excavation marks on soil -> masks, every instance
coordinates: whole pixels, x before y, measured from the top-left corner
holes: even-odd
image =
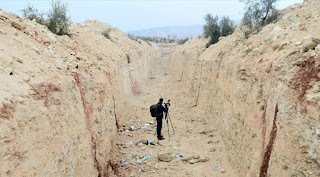
[[[119,132],[118,147],[121,154],[118,160],[123,165],[120,169],[124,176],[163,177],[213,177],[235,177],[237,176],[228,159],[225,145],[214,122],[214,118],[199,107],[191,107],[188,103],[195,99],[187,95],[188,91],[182,82],[177,82],[171,74],[167,60],[160,59],[153,64],[156,68],[151,68],[154,78],[145,83],[142,87],[142,93],[134,99],[136,104],[140,107],[133,106],[131,109],[135,111],[135,116],[131,118],[131,126],[135,126],[140,129],[133,131],[127,131]],[[170,114],[175,133],[170,129],[170,141],[168,140],[167,125],[164,119],[162,133],[167,138],[163,141],[158,141],[155,134],[156,126],[154,119],[150,117],[149,106],[158,100],[160,96],[171,100]],[[162,162],[158,160],[158,154],[163,154],[170,153],[174,156],[172,161],[168,162]],[[197,159],[193,159],[192,164],[188,161],[181,160],[199,155],[201,159],[209,158],[209,161],[197,163]],[[136,143],[143,139],[152,141],[155,145],[144,145]],[[175,157],[180,154],[184,157]]]
[[[123,142],[118,144],[121,154],[122,171],[126,171],[126,176],[232,176],[224,167],[226,163],[225,159],[221,158],[219,154],[223,151],[223,145],[220,138],[216,135],[218,130],[207,128],[203,129],[201,126],[202,123],[197,123],[193,121],[183,123],[183,126],[179,127],[175,126],[176,135],[170,134],[171,138],[170,141],[168,140],[167,125],[165,125],[162,131],[166,138],[164,141],[157,141],[154,134],[155,130],[155,126],[150,121],[146,123],[151,125],[143,129],[139,127],[146,127],[144,123],[136,122],[134,126],[140,128],[135,131],[124,131],[120,133],[120,141]],[[170,153],[173,157],[173,160],[169,162],[162,162],[158,160],[158,154]],[[141,141],[149,140],[156,145],[147,145],[140,143]],[[200,156],[199,159],[195,156]],[[208,161],[203,159],[210,159]],[[175,123],[179,123],[176,120]],[[194,127],[191,125],[197,125]]]

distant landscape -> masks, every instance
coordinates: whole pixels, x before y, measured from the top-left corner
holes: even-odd
[[[168,38],[173,39],[178,38],[176,39],[194,38],[202,35],[203,33],[203,26],[205,25],[199,24],[197,25],[175,26],[156,27],[154,28],[135,30],[127,31],[126,33],[131,35],[138,36],[153,37]],[[242,20],[237,20],[233,22],[236,24],[240,24]]]
[[[179,38],[177,39],[192,38],[197,37],[203,34],[203,25],[193,25],[191,26],[176,26],[158,27],[154,28],[137,30],[132,31],[128,31],[125,33],[137,36],[148,36],[153,37],[172,38]]]

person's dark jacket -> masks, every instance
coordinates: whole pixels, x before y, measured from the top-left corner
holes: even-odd
[[[156,117],[159,117],[163,118],[163,112],[167,112],[168,110],[168,109],[163,107],[161,102],[159,102],[157,103],[158,109],[161,113],[162,114],[158,114],[160,115]]]

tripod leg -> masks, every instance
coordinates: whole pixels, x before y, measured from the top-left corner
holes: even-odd
[[[168,119],[166,119],[168,131],[168,136],[170,142],[170,138],[169,127]]]
[[[173,133],[174,135],[175,133],[171,119],[169,114],[168,113],[168,118],[170,121],[172,127]]]

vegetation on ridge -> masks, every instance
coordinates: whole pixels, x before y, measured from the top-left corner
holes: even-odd
[[[204,18],[205,18],[206,23],[204,26],[204,30],[203,34],[205,38],[210,38],[209,42],[206,45],[207,49],[210,45],[217,43],[220,37],[225,36],[227,36],[233,33],[234,31],[234,25],[233,21],[231,21],[229,17],[222,17],[222,18],[219,22],[219,17],[217,16],[213,17],[211,14],[207,14]]]
[[[67,15],[68,8],[68,4],[64,3],[60,0],[52,0],[51,5],[51,9],[46,13],[39,13],[38,9],[37,9],[32,5],[29,4],[26,8],[21,10],[23,12],[23,16],[31,20],[36,20],[37,23],[47,26],[50,31],[58,35],[66,35],[70,36],[69,29],[70,23],[70,19]],[[48,18],[44,18],[45,15]]]
[[[244,2],[246,5],[246,11],[242,19],[242,20],[241,24],[245,34],[246,38],[248,38],[250,34],[254,34],[259,32],[262,28],[264,26],[276,20],[278,16],[278,12],[275,7],[275,3],[279,0],[240,0],[240,2]]]

